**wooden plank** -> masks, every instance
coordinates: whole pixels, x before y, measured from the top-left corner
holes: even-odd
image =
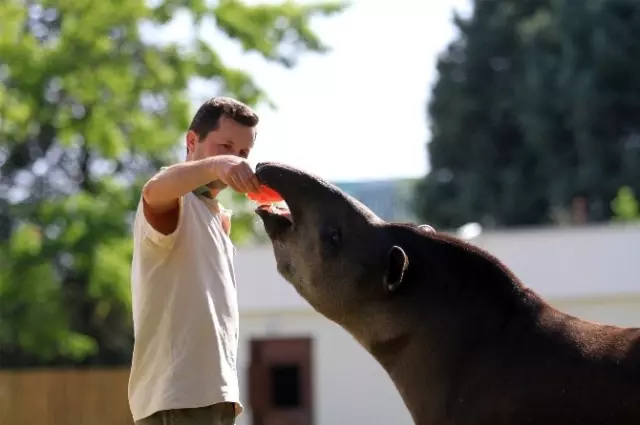
[[[0,371],[0,425],[46,424],[51,425],[133,425],[128,403],[127,392],[129,368],[105,370],[48,370]]]

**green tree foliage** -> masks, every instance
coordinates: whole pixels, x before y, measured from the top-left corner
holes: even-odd
[[[609,206],[619,187],[626,184],[640,191],[640,80],[636,77],[640,55],[640,3],[633,0],[572,1],[568,0],[475,0],[471,18],[453,17],[459,33],[437,62],[438,77],[428,107],[432,136],[428,148],[431,170],[418,187],[416,193],[416,209],[422,220],[444,227],[456,227],[468,222],[479,222],[486,226],[514,226],[558,223],[558,218],[569,211],[575,198],[582,197],[586,200],[588,221],[608,221],[613,213]]]
[[[616,221],[625,222],[631,222],[640,221],[640,206],[636,197],[632,189],[628,186],[624,186],[620,188],[616,197],[612,202],[611,207],[614,213],[613,219]]]
[[[130,229],[142,182],[158,168],[176,159],[175,151],[193,113],[186,88],[194,78],[216,83],[214,94],[228,94],[252,105],[269,99],[245,71],[229,67],[205,39],[185,35],[183,43],[159,43],[145,39],[143,28],[166,28],[176,12],[187,13],[196,29],[208,22],[248,51],[258,53],[267,60],[291,68],[303,52],[324,52],[327,48],[309,27],[312,18],[339,12],[345,6],[332,3],[300,5],[287,1],[249,6],[240,0],[220,0],[213,6],[202,0],[161,0],[148,3],[143,0],[45,0],[27,3],[16,0],[0,1],[0,206],[0,367],[15,367],[40,364],[110,364],[128,362],[131,348],[129,277],[131,250]],[[250,235],[251,218],[240,210],[239,221],[234,222],[233,237],[239,242]]]

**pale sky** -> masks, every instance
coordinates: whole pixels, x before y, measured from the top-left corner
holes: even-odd
[[[225,40],[211,27],[203,32],[226,63],[249,71],[277,105],[277,110],[272,110],[265,106],[257,108],[261,119],[258,138],[250,159],[253,164],[263,160],[275,160],[300,167],[334,181],[350,181],[423,176],[427,172],[426,142],[428,138],[426,107],[430,87],[434,80],[436,57],[456,34],[451,21],[453,7],[467,15],[470,9],[469,0],[444,0],[429,2],[422,0],[353,0],[350,8],[342,14],[326,19],[317,19],[313,27],[333,51],[324,55],[306,54],[293,70],[267,64],[258,57],[244,55],[238,46]],[[190,33],[187,21],[178,18],[171,30],[163,33]],[[205,98],[214,93],[199,93],[203,88],[195,87],[194,97]]]

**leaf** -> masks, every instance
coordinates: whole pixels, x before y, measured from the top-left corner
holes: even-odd
[[[42,235],[40,230],[36,225],[22,222],[18,227],[11,238],[9,254],[16,257],[27,256],[34,256],[38,255],[42,247]]]

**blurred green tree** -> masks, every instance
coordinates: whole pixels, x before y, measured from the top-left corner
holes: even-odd
[[[620,186],[628,184],[637,192],[640,188],[640,83],[635,74],[640,56],[640,3],[633,0],[578,2],[567,0],[513,0],[493,1],[475,0],[473,14],[470,18],[453,17],[459,33],[437,61],[438,78],[432,90],[428,111],[432,136],[427,148],[432,171],[417,186],[415,204],[420,219],[445,228],[456,227],[468,222],[481,222],[485,227],[533,225],[557,223],[569,213],[577,197],[586,200],[587,220],[594,222],[609,220],[613,214],[610,204]]]
[[[614,213],[613,220],[621,222],[631,222],[640,221],[640,205],[632,189],[628,186],[624,186],[619,189],[616,197],[612,202],[611,207]]]
[[[132,345],[130,314],[129,273],[131,253],[130,229],[142,182],[159,167],[176,159],[176,148],[193,112],[186,88],[195,80],[216,83],[216,93],[233,96],[253,106],[269,99],[246,72],[229,67],[197,32],[183,35],[181,43],[161,43],[146,39],[143,28],[165,31],[176,12],[188,16],[195,30],[210,24],[248,51],[257,53],[267,60],[291,69],[304,52],[325,52],[327,48],[309,26],[314,16],[327,16],[344,10],[345,4],[325,2],[301,5],[288,1],[250,6],[239,0],[219,0],[214,7],[202,0],[161,0],[148,3],[143,0],[47,0],[28,2],[9,0],[0,2],[0,234],[0,367],[77,364],[120,364],[128,362]],[[251,236],[251,219],[240,202],[232,236],[239,243]]]

